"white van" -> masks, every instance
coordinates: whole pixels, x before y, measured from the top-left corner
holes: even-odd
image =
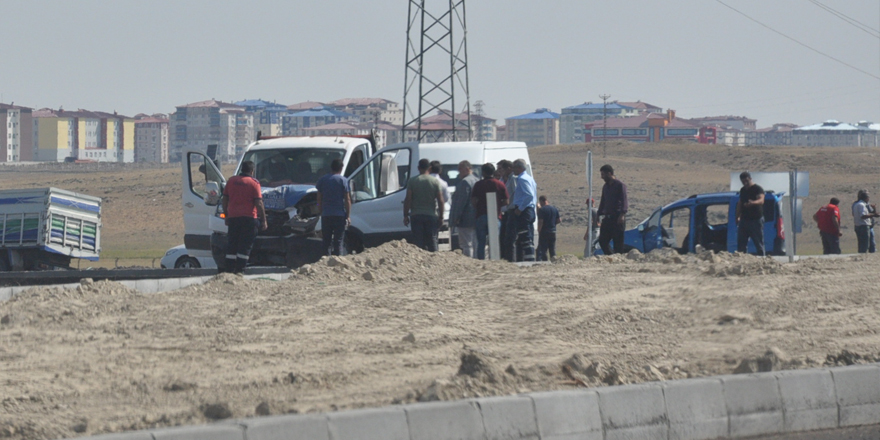
[[[526,161],[528,173],[532,174],[530,160],[526,144],[522,142],[475,142],[417,143],[397,144],[383,148],[350,176],[353,206],[351,216],[351,225],[347,231],[346,246],[349,251],[360,252],[366,247],[372,247],[393,240],[410,238],[410,228],[403,224],[403,203],[406,195],[405,186],[409,178],[418,174],[417,165],[420,159],[437,160],[442,164],[441,177],[448,182],[451,195],[458,180],[458,163],[465,159],[470,162],[476,175],[480,177],[480,167],[486,163],[496,164],[500,161],[522,159]],[[448,220],[450,203],[447,203],[443,220]]]

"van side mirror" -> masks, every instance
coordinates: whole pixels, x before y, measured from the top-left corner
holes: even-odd
[[[645,228],[644,224],[640,224],[639,226],[638,224],[638,231],[640,232],[644,232]]]
[[[214,181],[208,181],[206,184],[205,204],[211,206],[215,206],[219,205],[222,194],[219,183]]]

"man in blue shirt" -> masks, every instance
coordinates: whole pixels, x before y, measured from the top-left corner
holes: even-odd
[[[516,188],[513,196],[514,212],[517,238],[516,243],[517,261],[535,261],[534,233],[533,226],[536,216],[537,197],[535,180],[526,171],[526,162],[522,159],[518,159],[513,162],[513,171],[516,176]]]
[[[550,261],[556,257],[556,225],[560,223],[560,215],[556,207],[552,206],[546,196],[542,195],[539,198],[537,214],[538,222],[538,233],[539,235],[537,257],[537,261]],[[548,250],[550,259],[548,259]]]
[[[321,213],[323,248],[328,255],[344,255],[343,247],[345,230],[350,220],[351,202],[348,179],[342,176],[343,164],[342,159],[334,159],[331,163],[331,173],[320,178],[316,184],[318,192],[317,204]]]

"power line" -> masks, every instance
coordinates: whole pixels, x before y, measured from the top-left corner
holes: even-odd
[[[816,0],[807,0],[815,5],[855,27],[872,36],[872,37],[880,39],[880,31],[871,27],[870,26],[848,16]]]
[[[880,80],[880,76],[875,75],[830,55],[820,51],[781,32],[776,30],[769,26],[736,9],[720,0],[716,0],[716,2],[726,7],[750,20],[767,29],[793,42],[814,52],[864,74],[876,79]]]

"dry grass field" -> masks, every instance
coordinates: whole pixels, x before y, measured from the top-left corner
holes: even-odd
[[[859,188],[877,189],[880,184],[876,176],[880,170],[880,150],[861,148],[734,147],[675,143],[647,144],[609,143],[604,158],[601,145],[559,145],[533,148],[530,152],[540,193],[548,196],[563,215],[564,223],[560,225],[558,242],[561,254],[582,255],[586,219],[586,192],[585,159],[588,148],[593,148],[595,165],[594,196],[598,199],[602,182],[598,174],[598,167],[607,162],[615,167],[618,177],[628,185],[631,209],[627,227],[632,227],[644,218],[656,207],[693,194],[727,190],[730,171],[787,171],[796,167],[811,174],[811,195],[804,203],[804,233],[798,236],[799,254],[815,254],[821,251],[818,233],[811,219],[812,214],[832,196],[840,197],[845,229],[842,245],[844,253],[855,251],[855,240],[848,208]],[[179,164],[43,164],[0,167],[0,189],[28,188],[54,186],[103,198],[102,260],[98,263],[80,262],[82,266],[155,266],[168,248],[182,243],[184,234],[181,201],[181,170]],[[233,166],[226,166],[224,172],[231,174]]]

